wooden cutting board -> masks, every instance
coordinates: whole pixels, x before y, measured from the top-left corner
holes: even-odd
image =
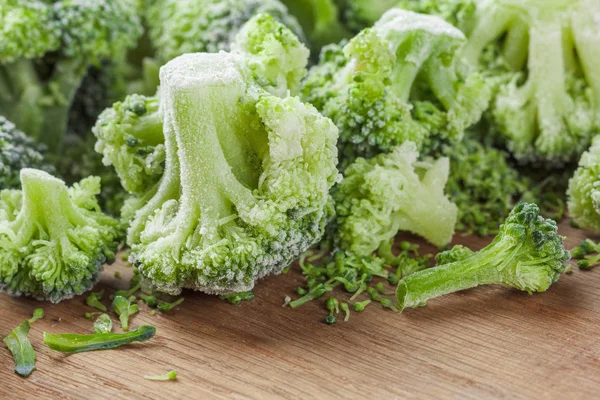
[[[317,398],[597,398],[600,394],[600,267],[595,271],[580,271],[576,268],[545,293],[532,296],[500,287],[478,288],[431,301],[428,306],[398,314],[371,305],[363,314],[353,313],[349,322],[328,326],[321,322],[326,313],[317,301],[294,310],[282,307],[284,295],[293,293],[302,280],[298,271],[267,279],[257,285],[255,300],[233,306],[211,296],[186,292],[184,304],[170,313],[150,316],[146,307],[132,320],[133,327],[148,324],[157,326],[157,335],[150,341],[115,350],[66,355],[52,351],[42,344],[42,332],[63,333],[90,333],[93,323],[83,317],[89,310],[82,296],[56,306],[0,295],[0,338],[4,336],[42,305],[47,316],[32,326],[30,338],[38,356],[37,369],[27,380],[14,375],[12,358],[4,345],[0,345],[0,398],[206,399],[213,398],[296,399]],[[125,288],[132,270],[121,263],[105,269],[100,288]],[[570,228],[565,220],[561,225],[561,233],[567,236],[566,247],[571,249],[585,237],[586,232]],[[151,382],[143,379],[144,375],[161,374],[173,369],[180,373],[176,382]],[[490,240],[473,237],[457,237],[455,241],[478,249]],[[125,280],[119,281],[113,276],[119,270]]]

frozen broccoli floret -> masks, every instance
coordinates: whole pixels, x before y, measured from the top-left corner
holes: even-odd
[[[396,293],[399,309],[424,306],[428,300],[447,294],[485,284],[497,284],[518,289],[529,293],[546,291],[551,285],[557,281],[566,268],[565,264],[570,258],[569,252],[564,250],[562,237],[558,235],[556,223],[552,220],[542,218],[539,214],[539,208],[534,204],[521,202],[511,212],[493,242],[478,252],[473,252],[459,245],[437,256],[438,266],[409,275],[400,281]]]
[[[587,147],[592,137],[600,132],[600,73],[596,67],[600,60],[600,26],[598,19],[600,4],[597,0],[490,0],[476,2],[476,12],[466,16],[457,24],[469,38],[463,55],[469,64],[480,67],[489,80],[495,82],[495,95],[489,115],[492,128],[498,132],[516,158],[523,162],[534,162],[557,165],[572,161]],[[455,0],[442,0],[437,3],[452,5],[462,2]],[[473,0],[462,0],[467,7]],[[424,12],[430,11],[425,7],[418,10]]]
[[[326,116],[330,117],[341,131],[339,144],[341,158],[351,161],[358,156],[370,157],[381,152],[387,152],[406,141],[413,141],[420,149],[427,142],[436,142],[461,138],[465,129],[479,120],[483,111],[487,108],[490,91],[482,77],[476,74],[465,74],[459,71],[457,55],[466,41],[462,32],[439,18],[396,9],[391,9],[374,26],[361,32],[346,45],[331,45],[323,50],[319,64],[311,69],[303,87],[303,98],[317,107]]]
[[[87,178],[70,188],[62,181],[41,170],[23,169],[20,174],[22,191],[6,190],[0,192],[0,289],[12,295],[26,295],[56,303],[87,291],[98,281],[103,263],[113,261],[121,233],[118,222],[101,213],[95,196],[100,192],[99,178],[93,177]]]
[[[0,29],[0,113],[15,123],[18,128],[45,144],[54,152],[59,152],[63,147],[71,107],[77,92],[90,67],[99,66],[102,61],[123,57],[127,50],[135,45],[142,31],[138,14],[140,3],[136,0],[116,0],[112,1],[80,0],[41,1],[29,0],[1,0],[0,5],[0,16],[4,24]]]
[[[217,54],[200,53],[184,55],[171,61],[161,69],[160,109],[163,113],[166,154],[165,172],[155,195],[137,211],[128,233],[128,241],[132,249],[130,258],[147,281],[160,290],[176,295],[184,287],[211,293],[242,292],[253,288],[255,280],[269,274],[278,273],[296,257],[320,239],[333,211],[329,191],[338,179],[336,150],[337,130],[330,120],[320,115],[315,108],[294,97],[280,98],[269,93],[255,82],[243,54],[222,52]]]
[[[38,144],[32,139],[16,128],[15,125],[0,115],[0,190],[18,188],[20,184],[19,177],[20,170],[24,168],[31,168],[42,169],[50,173],[54,173],[54,168],[50,162],[45,158],[46,147]]]
[[[580,227],[600,231],[600,136],[597,135],[588,151],[583,154],[579,162],[579,166],[569,183],[568,192],[568,207],[569,213]]]
[[[335,240],[341,248],[357,255],[367,256],[379,248],[381,244],[389,241],[400,231],[408,231],[423,237],[435,245],[440,247],[449,243],[453,235],[457,216],[457,207],[443,194],[449,171],[449,159],[443,158],[433,161],[417,161],[419,154],[414,143],[408,142],[388,153],[366,160],[360,157],[346,169],[343,181],[336,188],[333,195],[336,202],[337,220],[337,231]]]

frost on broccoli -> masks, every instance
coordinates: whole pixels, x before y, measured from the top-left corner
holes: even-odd
[[[0,115],[0,190],[17,188],[20,186],[19,175],[19,171],[24,168],[33,168],[42,169],[50,173],[54,173],[54,167],[45,158],[45,146],[37,144],[22,132],[16,128],[14,124]]]
[[[539,208],[534,204],[520,202],[513,210],[501,227],[499,233],[490,244],[478,252],[473,252],[461,246],[457,246],[452,249],[437,256],[438,266],[411,274],[400,281],[396,292],[399,309],[422,306],[430,299],[447,294],[486,284],[498,284],[524,291],[529,293],[546,291],[556,281],[565,270],[565,264],[570,258],[569,252],[564,250],[562,237],[558,235],[556,223],[552,220],[547,220],[539,216]]]
[[[569,183],[568,194],[568,207],[569,213],[575,220],[577,224],[583,228],[591,229],[595,231],[600,231],[600,136],[597,136],[593,141],[589,150],[582,155],[579,162],[579,166]]]
[[[165,151],[163,128],[163,117],[159,105],[160,91],[153,96],[130,95],[122,102],[118,102],[101,114],[93,130],[97,139],[95,150],[103,155],[103,164],[114,167],[124,188],[129,192],[137,196],[127,202],[123,211],[124,219],[128,219],[141,204],[154,194],[158,182],[164,171]],[[309,53],[307,49],[291,31],[267,14],[258,14],[249,20],[240,30],[231,46],[234,52],[241,56],[245,64],[250,78],[258,85],[273,94],[283,97],[298,89],[301,79],[305,76]]]
[[[0,290],[13,295],[25,295],[55,303],[82,293],[90,289],[99,278],[103,263],[113,261],[121,234],[118,223],[100,212],[95,196],[100,192],[99,178],[89,177],[69,188],[60,180],[41,170],[23,169],[20,174],[22,191],[6,190],[0,192]]]
[[[302,36],[302,31],[296,19],[290,15],[286,7],[278,0],[156,0],[149,6],[146,16],[150,37],[155,50],[155,57],[160,66],[173,58],[186,53],[229,51],[232,42],[243,25],[254,16],[261,13],[265,13],[270,15],[293,31],[298,36]]]
[[[303,87],[303,98],[315,106],[334,121],[340,130],[340,157],[349,161],[358,156],[370,157],[381,152],[387,152],[406,141],[415,142],[419,147],[462,137],[464,130],[479,120],[483,111],[487,108],[490,90],[478,74],[464,74],[459,71],[457,55],[466,40],[462,32],[439,18],[396,9],[391,9],[372,28],[364,30],[346,45],[330,45],[323,50],[319,64],[311,69]]]
[[[422,237],[439,247],[449,244],[452,237],[457,217],[457,208],[444,194],[444,187],[448,179],[449,167],[449,159],[443,158],[433,161],[417,161],[419,154],[414,143],[408,142],[388,153],[368,160],[359,158],[345,170],[344,180],[334,190],[337,215],[337,231],[335,240],[340,247],[356,255],[367,256],[394,237],[400,231],[409,231]]]
[[[496,93],[490,112],[491,125],[507,143],[509,149],[521,162],[539,162],[556,165],[575,160],[587,146],[594,135],[600,133],[600,73],[597,66],[600,61],[600,26],[598,20],[600,13],[600,3],[596,0],[489,0],[476,2],[476,11],[458,23],[469,39],[463,54],[470,65],[478,65],[494,84]],[[457,0],[444,0],[439,3],[455,4]],[[473,0],[462,0],[465,5]]]
[[[250,291],[256,279],[279,272],[295,258],[321,238],[326,224],[334,213],[329,191],[338,179],[336,150],[337,130],[330,120],[320,115],[315,108],[294,97],[282,99],[267,92],[253,80],[243,54],[222,52],[217,54],[200,53],[183,55],[166,64],[161,70],[160,109],[163,113],[166,154],[165,171],[156,194],[137,212],[128,233],[128,242],[132,248],[131,259],[148,282],[160,290],[177,294],[184,287],[211,293]]]
[[[91,66],[99,66],[101,61],[124,56],[127,49],[135,45],[142,30],[138,14],[138,0],[116,0],[112,1],[80,0],[44,1],[26,0],[22,1],[0,0],[0,16],[3,22],[0,33],[0,113],[15,123],[18,128],[47,145],[53,151],[58,151],[62,148],[71,106],[82,81]]]

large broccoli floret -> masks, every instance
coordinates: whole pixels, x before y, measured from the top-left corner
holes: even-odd
[[[101,61],[124,56],[127,49],[134,46],[141,31],[138,0],[116,0],[112,1],[80,0],[44,1],[26,0],[22,1],[0,0],[0,13],[3,23],[0,44],[0,112],[28,134],[47,145],[54,152],[62,148],[71,106],[82,81],[91,66],[99,66]]]
[[[54,168],[45,158],[45,146],[36,144],[33,140],[17,129],[14,124],[9,121],[0,115],[0,190],[14,188],[18,188],[20,184],[19,177],[20,170],[24,168],[33,168],[42,169],[50,173],[54,173]]]
[[[521,162],[537,162],[560,164],[574,160],[587,146],[594,135],[600,132],[600,73],[597,66],[600,61],[600,25],[597,17],[600,13],[600,3],[596,0],[489,0],[476,2],[476,12],[458,22],[469,39],[465,51],[465,59],[472,65],[479,65],[496,85],[497,93],[491,107],[490,117],[492,125],[506,142],[509,149]],[[457,0],[444,0],[439,3],[456,4]],[[473,0],[462,0],[466,6]]]
[[[396,9],[391,9],[376,23],[374,28],[364,30],[346,45],[334,45],[326,47],[321,55],[320,63],[311,69],[303,87],[303,98],[315,106],[334,121],[340,130],[340,156],[348,161],[358,156],[370,157],[381,152],[387,152],[406,141],[414,141],[420,149],[425,142],[435,143],[448,139],[461,137],[465,129],[479,120],[483,111],[487,108],[490,90],[478,74],[465,75],[459,72],[456,57],[466,39],[460,31],[439,18]]]
[[[337,225],[336,242],[342,248],[356,255],[367,256],[379,248],[380,244],[390,241],[400,231],[408,231],[423,237],[435,245],[440,247],[448,244],[453,236],[457,215],[457,208],[444,194],[444,187],[448,179],[449,161],[446,157],[433,161],[417,161],[419,154],[414,143],[408,142],[388,153],[366,160],[360,157],[346,169],[343,181],[334,189],[334,197],[336,201]]]
[[[570,258],[569,252],[564,250],[562,237],[558,235],[556,223],[552,220],[546,220],[539,216],[539,208],[534,204],[521,202],[513,210],[501,227],[499,233],[489,245],[475,253],[461,246],[457,246],[452,249],[437,256],[438,266],[411,274],[400,281],[396,292],[399,309],[422,306],[429,300],[436,297],[485,284],[498,284],[518,289],[529,293],[546,291],[560,276],[565,270],[565,264]]]
[[[256,84],[243,54],[222,52],[217,54],[201,53],[182,55],[161,68],[160,108],[163,115],[166,153],[165,171],[156,194],[137,212],[128,233],[128,242],[132,248],[131,259],[145,278],[160,290],[176,294],[184,287],[211,293],[221,293],[246,291],[252,288],[256,279],[279,272],[295,258],[321,238],[326,224],[333,214],[329,190],[338,179],[336,150],[337,130],[330,120],[321,116],[315,108],[294,97],[280,98],[269,93]]]
[[[103,263],[113,261],[121,234],[118,222],[102,214],[95,197],[100,191],[99,178],[93,177],[87,178],[70,188],[62,181],[41,170],[23,169],[20,174],[22,191],[6,190],[0,192],[0,289],[14,295],[27,295],[42,300],[48,300],[55,303],[82,293],[90,289],[99,279]]]
[[[123,186],[128,192],[145,198],[154,189],[164,171],[165,152],[163,128],[163,117],[159,105],[160,92],[153,96],[131,95],[122,102],[118,102],[101,114],[93,130],[98,140],[95,147],[96,151],[102,154],[104,164],[114,166]],[[296,90],[306,73],[309,51],[290,30],[267,14],[258,14],[249,20],[239,31],[234,42],[231,46],[234,52],[241,55],[249,73],[249,77],[264,89],[275,95],[283,97]],[[131,200],[128,209],[137,208],[141,202],[137,200]]]
[[[593,140],[591,148],[583,154],[579,162],[579,166],[569,183],[568,194],[568,208],[570,215],[574,218],[578,225],[584,228],[600,231],[600,135]]]

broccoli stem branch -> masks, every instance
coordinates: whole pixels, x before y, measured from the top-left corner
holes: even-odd
[[[479,65],[480,57],[483,51],[488,44],[501,36],[506,30],[513,19],[511,11],[504,9],[489,10],[484,8],[481,12],[481,18],[478,18],[477,24],[470,33],[468,42],[464,49],[463,56],[466,61],[471,65],[475,66]],[[487,7],[496,7],[494,4]]]

